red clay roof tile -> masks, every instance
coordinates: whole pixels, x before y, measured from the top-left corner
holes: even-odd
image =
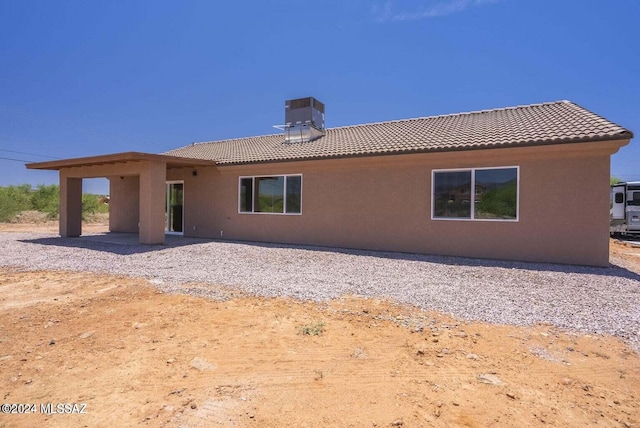
[[[165,155],[214,160],[219,164],[233,164],[341,157],[347,157],[397,153],[466,150],[486,148],[573,143],[580,142],[625,139],[634,137],[630,131],[569,101],[555,102],[465,113],[366,124],[327,129],[325,135],[313,141],[298,143],[285,142],[284,134],[269,135],[228,140],[196,143],[166,152]]]

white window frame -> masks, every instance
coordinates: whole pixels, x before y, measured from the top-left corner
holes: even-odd
[[[520,206],[520,167],[516,165],[512,166],[503,166],[487,167],[465,168],[443,169],[435,169],[431,171],[431,220],[458,221],[491,222],[519,222]],[[476,190],[475,183],[476,171],[483,170],[508,169],[514,169],[515,167],[517,174],[517,189],[516,212],[516,219],[475,219],[475,202]],[[435,204],[434,191],[436,173],[457,172],[467,172],[467,171],[471,172],[471,181],[470,194],[471,198],[470,211],[470,218],[452,217],[434,217]]]
[[[298,216],[302,215],[303,191],[303,175],[300,173],[295,173],[293,174],[269,174],[263,175],[239,176],[238,181],[238,207],[237,205],[238,214],[261,215],[279,215]],[[252,194],[252,212],[246,211],[241,211],[241,185],[242,179],[252,179],[252,192],[255,190],[255,178],[265,178],[267,177],[284,177],[284,184],[283,195],[284,199],[283,204],[283,213],[265,212],[257,212],[253,211],[255,204],[253,200],[256,194]],[[287,177],[300,177],[300,213],[287,213],[286,211],[287,181]]]

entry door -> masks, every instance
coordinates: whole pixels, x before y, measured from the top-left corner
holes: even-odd
[[[183,216],[184,184],[182,181],[178,182],[167,182],[165,215],[166,221],[166,233],[171,234],[183,234],[184,220]]]

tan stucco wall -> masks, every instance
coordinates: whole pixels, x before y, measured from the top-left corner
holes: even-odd
[[[138,231],[141,243],[148,244],[159,244],[164,242],[164,227],[165,186],[167,171],[167,163],[161,160],[144,160],[140,161],[107,162],[99,164],[64,168],[60,168],[61,192],[61,210],[63,206],[63,179],[68,184],[77,181],[81,183],[81,178],[102,177],[109,177],[111,196],[116,196],[114,218],[110,220],[110,231]],[[73,209],[67,210],[74,215],[61,215],[60,225],[61,235],[65,236],[63,233],[64,223],[81,215],[81,207],[76,204]],[[116,189],[123,190],[127,195],[115,195]],[[125,177],[122,184],[115,184],[119,176]],[[132,209],[137,198],[137,215]],[[137,185],[127,177],[136,177]]]
[[[164,242],[165,231],[166,171],[167,171],[166,164],[162,162],[147,162],[142,164],[141,171],[139,177],[140,188],[139,205],[139,235],[141,243],[150,244],[159,244]]]
[[[219,237],[219,227],[214,218],[214,213],[219,213],[222,209],[218,202],[218,196],[221,192],[220,184],[220,174],[216,167],[200,167],[196,168],[188,168],[172,169],[167,172],[167,181],[180,180],[184,181],[184,199],[183,204],[184,236]]]
[[[108,177],[110,186],[109,217],[109,230],[115,232],[138,233],[139,227],[139,189],[140,183],[139,176],[114,176]]]
[[[596,265],[608,265],[609,170],[610,156],[622,144],[609,142],[511,149],[501,149],[346,159],[206,168],[199,168],[195,178],[191,169],[171,170],[166,178],[185,180],[185,235],[241,240],[289,243],[476,257]],[[517,222],[431,220],[431,171],[435,169],[486,167],[520,166],[520,216]],[[293,174],[303,174],[302,215],[238,214],[238,177],[244,175]]]
[[[111,179],[111,231],[139,232],[142,243],[161,243],[164,239],[164,194],[166,180],[184,180],[184,235],[190,236],[284,243],[289,243],[477,257],[608,266],[609,179],[610,156],[629,141],[608,142],[405,155],[231,166],[204,166],[167,169],[163,162],[125,162],[73,168],[61,170],[61,222],[61,231],[72,236],[80,233],[76,216],[78,199],[78,178],[105,176]],[[431,220],[431,175],[433,169],[441,169],[516,166],[520,167],[519,220],[514,222]],[[238,178],[243,175],[303,174],[301,215],[238,214]],[[63,211],[73,213],[63,221]]]
[[[77,237],[81,235],[82,229],[82,179],[67,176],[66,171],[60,171],[59,175],[60,183],[59,208],[59,234],[63,237]]]

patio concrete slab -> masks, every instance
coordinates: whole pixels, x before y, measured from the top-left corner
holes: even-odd
[[[106,232],[108,233],[86,234],[74,239],[86,242],[104,243],[111,244],[131,246],[136,246],[147,245],[140,243],[138,234],[132,233]],[[159,246],[160,247],[172,247],[200,243],[209,242],[212,240],[201,238],[186,237],[179,235],[167,234],[165,237],[165,242],[161,244],[148,245],[149,247]]]

